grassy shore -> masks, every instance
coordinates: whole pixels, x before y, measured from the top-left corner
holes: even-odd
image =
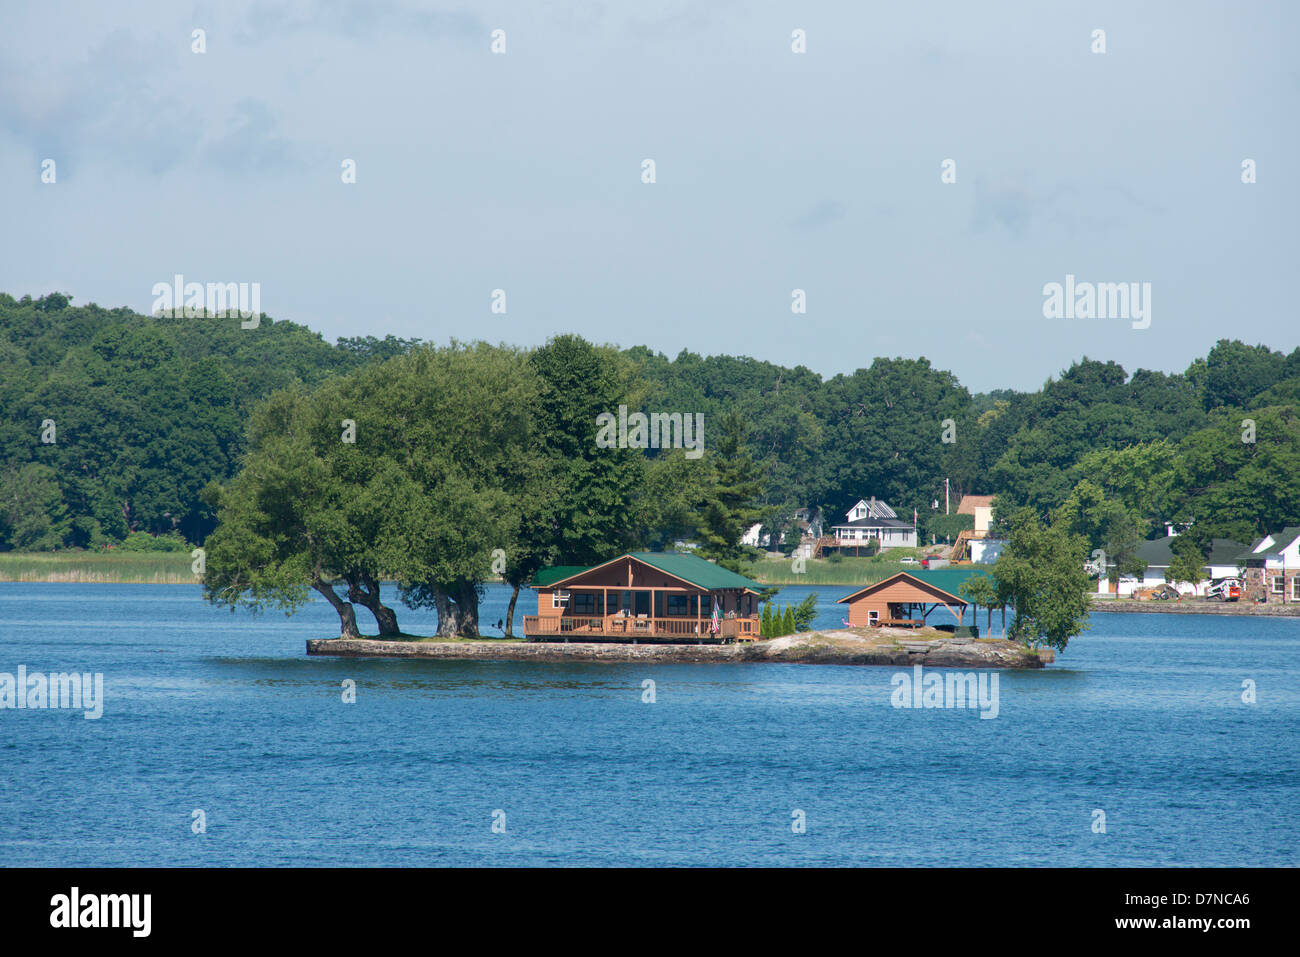
[[[191,559],[186,552],[114,552],[63,551],[59,552],[32,553],[0,552],[0,582],[105,583],[189,584],[196,584],[196,578],[191,569]]]
[[[888,558],[876,557],[871,558],[846,556],[835,562],[825,559],[806,559],[801,573],[795,573],[792,559],[762,559],[754,564],[751,577],[760,583],[772,585],[799,585],[864,586],[884,579],[902,570],[918,570],[920,565],[902,565],[897,559],[903,557],[902,550],[891,550]]]

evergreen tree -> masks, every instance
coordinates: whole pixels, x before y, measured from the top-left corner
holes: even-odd
[[[818,597],[817,593],[810,593],[793,611],[794,626],[797,633],[812,630],[812,623],[816,616],[816,602]]]
[[[762,514],[758,502],[763,492],[762,471],[750,456],[745,444],[747,430],[743,419],[732,410],[721,417],[717,441],[710,459],[710,475],[703,493],[704,499],[694,516],[703,557],[741,574],[745,573],[753,550],[739,543],[743,532],[760,519]]]

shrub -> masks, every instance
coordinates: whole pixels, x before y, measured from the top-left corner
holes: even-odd
[[[123,551],[136,552],[168,552],[191,551],[191,545],[181,536],[174,532],[156,536],[143,531],[131,532],[121,544],[117,547]]]

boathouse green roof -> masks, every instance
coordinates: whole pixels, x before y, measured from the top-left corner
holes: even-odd
[[[857,587],[847,595],[836,601],[842,603],[864,591],[900,575],[905,575],[940,589],[960,599],[965,600],[960,591],[962,585],[976,575],[985,574],[991,578],[992,565],[978,565],[953,568],[905,570],[882,576],[879,580]]]
[[[706,590],[733,589],[763,590],[765,586],[737,573],[692,554],[677,552],[636,552],[623,555],[609,561],[630,557]],[[538,571],[531,583],[532,587],[546,587],[610,562],[592,566],[556,566]]]

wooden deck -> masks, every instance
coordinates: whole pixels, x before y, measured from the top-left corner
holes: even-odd
[[[759,636],[759,617],[720,618],[718,633],[710,632],[710,618],[642,618],[627,616],[531,616],[525,615],[523,620],[524,634],[528,640],[544,640],[691,643],[708,643],[757,640]]]

